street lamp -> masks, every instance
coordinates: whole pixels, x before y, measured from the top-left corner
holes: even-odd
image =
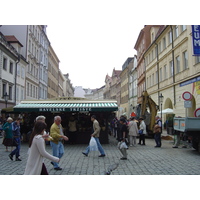
[[[162,107],[164,96],[163,97],[162,92],[159,97],[159,100],[161,108],[161,123],[162,121]],[[162,132],[162,122],[161,124],[161,134]]]
[[[6,91],[4,95],[4,96],[6,107],[7,109],[7,104],[9,96]]]

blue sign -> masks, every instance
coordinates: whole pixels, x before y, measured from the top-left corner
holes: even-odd
[[[192,31],[193,45],[193,51],[194,55],[200,55],[200,25],[192,25]]]
[[[187,81],[180,83],[180,87],[182,87],[189,84],[199,81],[200,81],[200,76],[198,77],[196,77]]]

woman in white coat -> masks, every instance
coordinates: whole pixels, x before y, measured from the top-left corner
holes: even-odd
[[[46,158],[54,162],[58,162],[60,161],[58,157],[55,157],[46,152],[45,147],[45,142],[43,136],[43,134],[47,126],[43,121],[37,121],[35,124],[33,131],[30,138],[29,145],[30,151],[29,149],[29,154],[26,166],[24,175],[39,175],[43,174],[42,171],[46,171],[46,175],[48,174],[46,170],[46,168],[43,162],[43,158]]]
[[[131,117],[131,119],[129,123],[128,124],[129,135],[130,147],[133,146],[137,145],[136,144],[136,138],[138,135],[138,128],[137,124],[134,120],[134,117]],[[134,140],[134,144],[133,142]]]
[[[146,131],[146,126],[144,121],[143,118],[139,118],[140,125],[139,128],[139,143],[137,144],[144,145],[145,145],[145,136],[147,132]],[[140,143],[143,142],[143,144]]]

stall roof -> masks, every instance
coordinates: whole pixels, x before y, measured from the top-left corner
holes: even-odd
[[[88,100],[37,100],[33,101],[23,101],[19,104],[15,106],[14,107],[14,112],[95,112],[102,111],[100,112],[109,111],[116,111],[118,110],[117,101],[109,100],[96,101]]]

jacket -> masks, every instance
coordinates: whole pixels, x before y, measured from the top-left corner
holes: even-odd
[[[133,136],[137,136],[138,134],[138,130],[137,123],[134,121],[130,121],[128,125],[129,135]]]
[[[63,130],[63,128],[61,124],[60,123],[60,127],[56,124],[54,123],[53,123],[50,129],[50,135],[53,139],[50,141],[56,143],[57,145],[62,136],[60,133],[60,129],[61,127],[62,132]]]
[[[140,123],[140,130],[143,130],[143,134],[144,134],[148,133],[146,131],[146,126],[144,121],[142,120]]]
[[[58,162],[59,160],[59,158],[51,155],[47,152],[46,153],[45,147],[45,143],[43,137],[42,139],[42,135],[38,135],[33,138],[32,145],[31,145],[28,158],[25,170],[24,175],[40,175],[41,173],[43,161],[43,158],[46,158],[53,161],[54,162]]]
[[[93,129],[94,133],[93,131],[93,136],[98,138],[100,134],[100,129],[99,122],[95,119],[93,122]]]

